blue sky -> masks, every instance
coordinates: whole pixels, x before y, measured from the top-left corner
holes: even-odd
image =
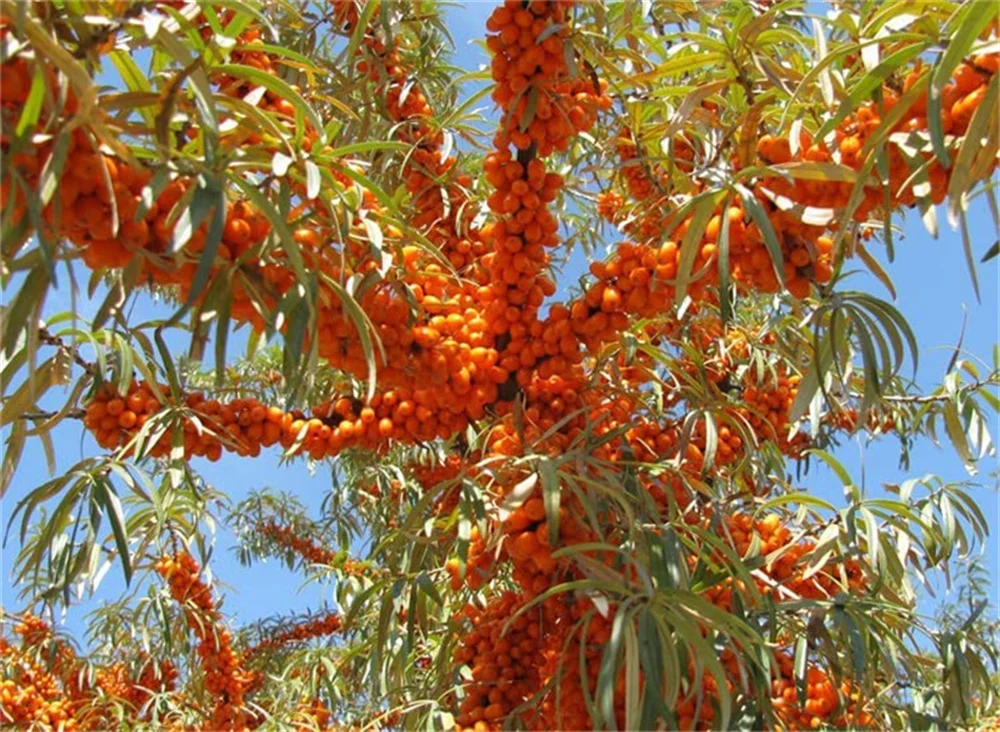
[[[988,361],[993,345],[998,342],[998,307],[999,259],[979,267],[981,304],[973,295],[959,235],[946,227],[943,214],[940,239],[932,240],[916,216],[908,216],[896,248],[896,261],[890,265],[881,256],[900,294],[896,304],[912,326],[922,347],[918,380],[926,388],[939,382],[961,330],[964,306],[968,318],[964,342],[967,352]],[[277,614],[288,614],[332,602],[330,588],[313,584],[303,588],[301,579],[272,560],[247,568],[240,566],[231,550],[233,537],[220,533],[212,567],[214,575],[226,583],[226,608],[237,626]],[[227,455],[216,464],[197,458],[195,467],[210,484],[228,494],[235,503],[250,491],[267,486],[292,492],[306,505],[317,510],[331,483],[329,466],[322,465],[311,475],[302,460],[279,468],[277,451],[272,450],[253,460]],[[857,481],[864,475],[867,490],[879,491],[882,484],[934,472],[947,480],[964,480],[969,476],[949,445],[940,449],[925,441],[913,452],[911,468],[904,474],[897,469],[898,447],[894,440],[888,438],[864,450],[858,441],[847,442],[837,453]],[[449,13],[449,27],[457,41],[456,65],[472,70],[487,60],[472,42],[481,38],[484,20],[494,5],[483,1]],[[2,506],[3,524],[18,499],[48,478],[40,445],[32,443],[25,451],[18,474]],[[88,434],[81,440],[77,423],[59,428],[56,438],[60,470],[99,449]],[[997,238],[988,212],[980,199],[969,216],[974,250],[978,258]],[[838,505],[843,502],[839,481],[827,470],[816,466],[799,484]],[[14,599],[10,582],[10,567],[18,546],[15,536],[2,551],[2,603],[7,610],[20,609]],[[1000,493],[980,488],[975,494],[992,526],[1000,525]],[[982,557],[996,579],[1000,565],[1000,543],[994,534]],[[117,565],[104,581],[98,597],[116,597],[123,585]],[[68,284],[62,277],[60,290],[51,294],[49,313],[69,309]],[[870,290],[881,297],[889,298],[883,287],[866,274],[847,287]],[[83,610],[94,605],[91,600],[70,612],[69,629],[79,631]],[[579,266],[576,259],[562,272],[566,282],[576,281]],[[240,356],[243,337],[230,339],[230,357]],[[988,483],[997,463],[982,465],[980,480]],[[990,428],[995,438],[1000,432],[1000,424],[994,417]],[[997,606],[1000,588],[998,581],[993,594]],[[136,313],[137,319],[143,310],[154,311],[144,304]]]

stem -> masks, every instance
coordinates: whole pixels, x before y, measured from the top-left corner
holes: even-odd
[[[46,420],[51,419],[56,416],[59,412],[27,412],[17,416],[18,419],[31,420]],[[87,415],[84,409],[75,409],[67,412],[63,417],[74,419],[82,419]]]
[[[953,394],[907,395],[887,395],[880,398],[884,401],[896,403],[923,404],[948,401],[954,397],[961,396],[967,393],[974,392],[987,387],[1000,385],[1000,375],[995,374],[987,378],[961,387]],[[852,393],[852,397],[862,399],[862,394]]]
[[[74,362],[92,376],[96,376],[97,372],[93,364],[87,361],[80,356],[75,346],[69,346],[64,343],[62,339],[50,333],[46,327],[43,326],[38,329],[39,340],[44,344],[67,350],[71,355]]]

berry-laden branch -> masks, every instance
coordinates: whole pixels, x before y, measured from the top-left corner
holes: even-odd
[[[205,687],[214,700],[209,723],[212,729],[238,729],[246,726],[245,696],[253,681],[253,675],[245,669],[243,656],[232,648],[231,632],[219,625],[220,616],[210,590],[199,578],[200,568],[194,558],[186,552],[161,557],[156,567],[158,573],[167,581],[172,597],[183,606],[187,624],[198,640],[198,652],[205,677]]]
[[[410,306],[395,282],[384,281],[368,289],[361,302],[384,346],[386,357],[380,383],[397,388],[387,393],[389,402],[413,403],[400,411],[401,427],[420,440],[453,433],[465,426],[467,417],[481,418],[485,405],[495,400],[497,384],[505,382],[509,375],[496,367],[485,322],[470,311],[474,289],[460,284],[437,264],[424,265],[417,247],[404,247],[395,264],[408,271],[408,286],[423,314],[416,324],[408,324]],[[99,153],[83,126],[70,137],[69,157],[58,190],[59,199],[45,208],[45,216],[58,238],[66,238],[83,248],[83,262],[93,269],[124,267],[136,253],[143,255],[141,280],[179,287],[182,300],[189,298],[198,260],[205,248],[207,222],[196,228],[182,252],[172,254],[178,208],[191,193],[192,180],[175,177],[149,206],[140,197],[154,172]],[[301,204],[293,216],[311,223],[292,232],[307,268],[321,273],[317,325],[319,354],[335,366],[364,378],[370,366],[361,354],[361,339],[341,308],[337,292],[329,285],[356,274],[371,273],[381,265],[360,242],[367,236],[360,214],[379,211],[371,194],[366,191],[361,211],[346,217],[352,221],[352,236],[343,249],[333,244],[340,225],[320,206]],[[265,309],[272,310],[296,280],[282,249],[255,256],[272,230],[268,219],[246,201],[227,203],[226,218],[211,281],[236,268],[231,316],[261,331],[266,325],[250,296],[262,297]],[[406,138],[420,146],[405,174],[413,191],[426,189],[419,169],[433,162],[444,173],[453,167],[455,158],[441,159],[441,137],[422,122],[430,112],[418,91],[412,92],[403,104],[390,104],[398,121],[407,121]],[[453,218],[462,208],[461,189],[471,181],[460,177],[449,190],[451,219],[427,207],[419,224],[435,223],[433,238],[444,248],[471,252],[477,233],[456,240],[456,232],[469,224]],[[25,58],[13,60],[4,76],[12,104],[24,104],[32,67]],[[365,42],[385,57],[390,98],[399,98],[407,71],[370,35]],[[37,173],[51,157],[51,145],[14,159],[29,186],[38,183]],[[276,57],[258,50],[237,50],[232,59],[276,75]],[[279,123],[288,126],[295,114],[291,103],[268,90],[259,106],[279,116]],[[226,94],[242,98],[253,91],[247,82],[218,74],[213,79]],[[13,194],[15,212],[24,210],[23,196],[5,181],[4,202]],[[341,189],[352,181],[335,163],[330,171]],[[238,40],[251,45],[259,41],[260,31],[250,27]],[[299,183],[295,192],[306,201],[306,188]],[[417,195],[418,206],[424,202],[432,192]],[[305,141],[316,140],[316,130],[309,130]],[[205,23],[202,36],[211,37],[211,29]],[[112,208],[121,224],[116,232]]]
[[[784,272],[776,273],[765,244],[765,233],[747,208],[747,199],[723,212],[717,205],[698,243],[696,257],[690,271],[700,275],[690,284],[692,297],[704,300],[719,281],[719,241],[723,218],[728,216],[729,278],[745,292],[778,292],[782,275],[789,292],[798,299],[808,295],[811,283],[826,284],[833,273],[833,233],[840,222],[827,212],[847,209],[855,182],[795,177],[797,165],[832,164],[860,173],[874,153],[867,144],[900,101],[899,93],[884,85],[880,101],[866,102],[836,127],[834,147],[802,130],[794,148],[790,139],[766,133],[756,144],[757,160],[747,163],[774,166],[794,177],[762,175],[751,191],[756,204],[765,208],[769,224],[781,248]],[[670,178],[666,170],[647,171],[629,130],[620,134],[616,149],[622,162],[620,174],[631,200],[626,207],[621,193],[607,191],[598,199],[599,213],[620,226],[640,244],[638,261],[651,251],[658,266],[642,279],[660,282],[667,303],[673,302],[672,284],[681,268],[681,243],[691,218],[677,223],[672,209],[656,194],[660,184]],[[981,104],[997,64],[997,53],[982,53],[960,64],[942,93],[942,128],[945,134],[964,135],[976,108]],[[918,203],[917,188],[903,184],[911,179],[912,169],[899,145],[886,144],[888,174],[885,180],[873,179],[863,186],[863,196],[850,215],[860,225],[879,215],[887,217],[896,206],[912,207]],[[918,154],[925,164],[929,188],[925,196],[934,204],[942,203],[947,193],[951,174],[929,150]],[[915,97],[890,131],[918,135],[928,133],[926,90]],[[694,171],[694,149],[680,134],[672,140],[673,165],[685,174]],[[624,287],[624,279],[598,265],[592,274],[604,283]],[[918,66],[906,77],[902,90],[907,93],[927,73]],[[813,217],[826,223],[803,223],[802,212],[813,208]],[[676,226],[668,242],[654,245],[671,226]],[[650,298],[636,293],[636,307],[641,308]],[[696,193],[705,189],[695,178]],[[890,190],[889,208],[883,192]],[[716,111],[706,103],[710,115]],[[735,164],[731,173],[740,173]],[[663,312],[663,303],[654,309]]]
[[[331,612],[292,625],[286,629],[275,633],[254,646],[248,648],[243,657],[246,662],[252,661],[257,655],[278,649],[293,643],[300,643],[304,641],[336,633],[342,630],[342,620],[339,613]]]
[[[291,551],[301,558],[304,564],[326,565],[350,576],[368,577],[380,574],[380,570],[364,562],[341,556],[341,553],[325,549],[317,542],[299,533],[293,526],[279,524],[274,520],[260,521],[256,530],[263,536],[273,541],[277,546]]]

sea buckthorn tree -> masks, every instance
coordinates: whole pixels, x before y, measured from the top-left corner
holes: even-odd
[[[479,68],[454,65],[451,25],[468,20],[429,0],[0,1],[0,170],[4,453],[0,483],[16,593],[4,599],[0,717],[4,727],[74,729],[624,729],[975,728],[997,723],[997,640],[981,566],[968,563],[983,548],[990,523],[971,484],[926,475],[868,490],[837,458],[845,442],[897,444],[901,460],[942,440],[970,469],[994,455],[990,435],[1000,371],[958,348],[939,386],[914,379],[921,344],[894,304],[893,264],[903,217],[920,217],[935,236],[941,215],[957,234],[935,256],[967,259],[971,294],[998,246],[971,236],[968,212],[991,209],[1000,138],[998,4],[944,0],[806,3],[801,0],[503,0],[483,14]],[[209,563],[222,536],[246,565],[275,559],[327,588],[327,607],[238,626]],[[315,481],[244,493],[200,476],[209,461],[310,462]],[[962,577],[960,599],[933,616],[925,589]],[[102,599],[75,640],[59,624],[93,594]],[[27,455],[42,455],[52,477],[36,486],[25,477]],[[810,487],[820,479],[844,484],[836,501]],[[318,491],[326,496],[318,513],[304,507]]]

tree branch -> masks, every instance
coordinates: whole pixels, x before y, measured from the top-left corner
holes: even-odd
[[[31,420],[46,420],[51,419],[60,413],[53,411],[50,412],[38,411],[36,412],[27,412],[17,416],[18,419]],[[77,419],[81,419],[85,418],[86,414],[85,410],[81,409],[75,409],[69,411],[64,414],[64,418]]]
[[[1000,386],[1000,374],[994,374],[986,379],[982,379],[970,384],[963,385],[956,390],[954,394],[904,395],[888,395],[881,397],[883,401],[908,404],[923,404],[948,401],[954,396],[958,396],[992,386]],[[863,395],[852,392],[852,397],[860,399]]]
[[[50,333],[46,327],[43,326],[39,328],[39,340],[44,344],[67,350],[71,355],[74,362],[92,376],[97,376],[97,371],[93,363],[87,361],[80,356],[75,346],[68,345],[60,338]]]

